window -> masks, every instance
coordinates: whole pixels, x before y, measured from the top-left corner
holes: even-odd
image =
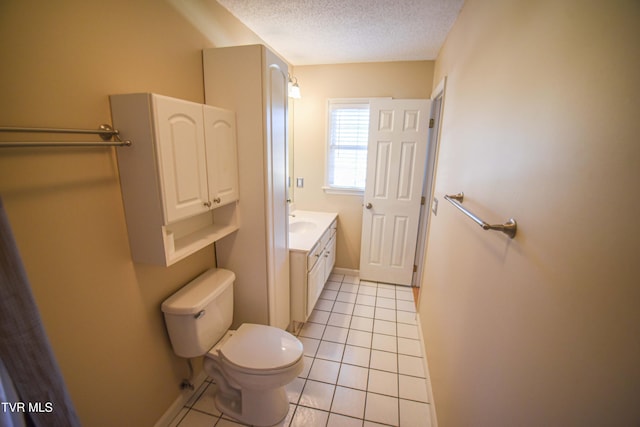
[[[328,143],[326,181],[327,189],[346,192],[362,192],[365,188],[369,126],[369,99],[358,99],[356,100],[330,100],[328,107]]]

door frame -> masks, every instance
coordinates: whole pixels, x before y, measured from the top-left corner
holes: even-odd
[[[432,93],[431,98],[431,107],[430,118],[433,119],[433,127],[429,135],[427,160],[422,193],[425,203],[421,205],[416,252],[414,264],[417,267],[412,280],[412,287],[420,288],[422,285],[422,279],[425,266],[425,257],[427,245],[427,240],[430,224],[430,212],[437,210],[437,206],[433,206],[433,197],[435,185],[435,180],[440,143],[443,111],[446,91],[446,85],[447,77],[445,76],[436,87]]]

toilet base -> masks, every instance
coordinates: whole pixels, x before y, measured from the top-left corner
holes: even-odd
[[[259,391],[245,390],[241,390],[241,398],[230,396],[223,393],[217,393],[215,397],[215,404],[218,410],[227,415],[234,418],[243,423],[255,426],[272,426],[277,424],[283,420],[287,415],[289,410],[289,403],[284,386],[267,391],[263,390]]]

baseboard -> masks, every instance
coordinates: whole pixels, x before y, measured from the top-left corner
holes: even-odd
[[[359,277],[359,270],[355,269],[351,269],[335,267],[332,271],[332,273],[337,274]]]
[[[438,427],[435,404],[432,387],[429,369],[427,360],[426,351],[426,346],[421,325],[419,312],[416,316],[417,320],[417,324],[418,328],[419,338],[422,344],[422,347],[425,353],[423,357],[423,368],[424,368],[427,381],[427,389],[430,406],[431,423],[431,427]]]
[[[192,390],[187,389],[182,391],[176,399],[155,424],[154,427],[165,427],[170,425],[170,424],[179,413],[192,396],[196,393],[202,384],[206,380],[207,376],[205,372],[201,371],[193,381],[194,389]]]

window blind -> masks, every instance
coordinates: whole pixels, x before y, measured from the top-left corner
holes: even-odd
[[[364,190],[366,178],[367,153],[369,126],[369,103],[330,103],[329,111],[330,119],[327,181],[328,187],[341,188],[346,188]]]

